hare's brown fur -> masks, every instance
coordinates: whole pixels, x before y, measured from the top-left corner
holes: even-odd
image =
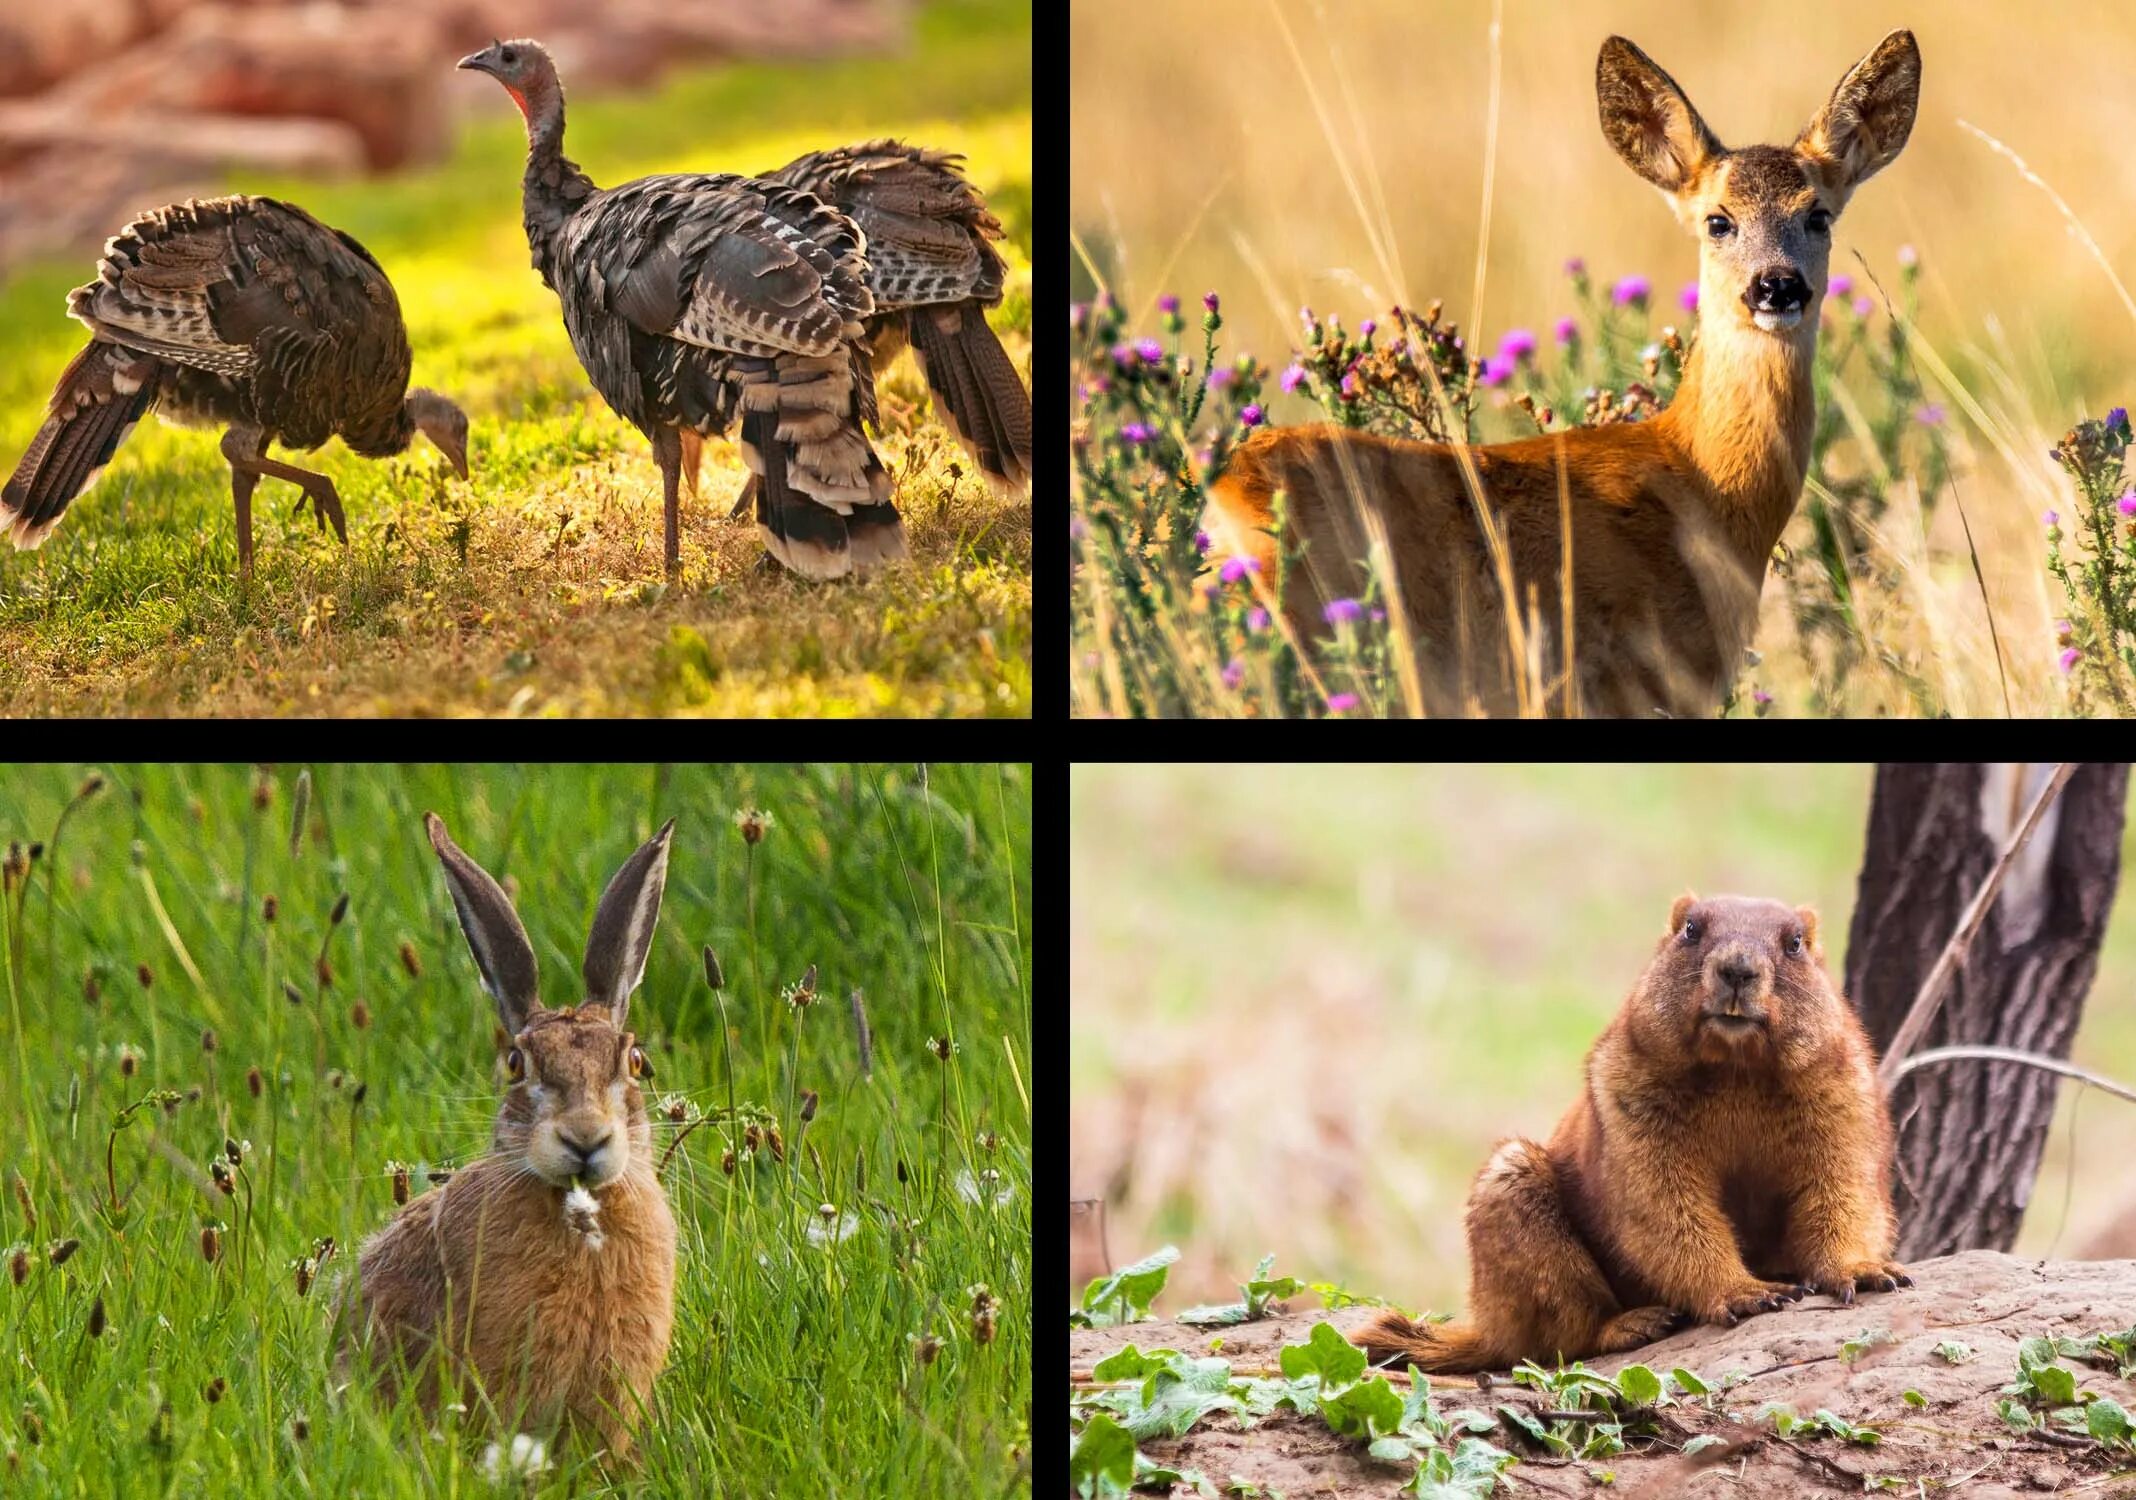
[[[1466,1211],[1471,1260],[1470,1324],[1420,1325],[1389,1311],[1352,1333],[1377,1359],[1397,1357],[1427,1371],[1502,1369],[1528,1358],[1547,1364],[1628,1349],[1661,1336],[1683,1318],[1724,1325],[1818,1291],[1852,1301],[1857,1290],[1890,1290],[1908,1279],[1892,1258],[1896,1230],[1889,1197],[1890,1126],[1867,1034],[1822,970],[1814,912],[1765,900],[1682,898],[1651,964],[1587,1059],[1586,1086],[1546,1144],[1515,1137],[1501,1143],[1476,1179]]]
[[[590,1430],[614,1453],[625,1453],[666,1358],[672,1328],[676,1229],[654,1166],[650,1125],[634,1072],[643,1060],[620,1021],[643,965],[665,867],[666,829],[627,863],[603,897],[588,955],[589,1002],[550,1010],[533,997],[533,956],[500,888],[449,842],[440,823],[432,829],[478,963],[512,1034],[515,1078],[500,1108],[490,1152],[407,1205],[362,1248],[346,1314],[369,1344],[374,1371],[388,1400],[409,1375],[427,1406],[446,1393],[463,1400],[485,1399],[502,1424],[539,1430],[563,1424]],[[566,1222],[563,1198],[578,1178],[596,1195],[599,1243]]]

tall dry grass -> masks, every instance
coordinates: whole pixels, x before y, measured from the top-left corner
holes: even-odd
[[[1921,114],[1905,154],[1852,204],[1836,229],[1833,271],[1895,283],[1901,245],[1918,250],[1920,306],[1910,343],[1927,400],[1945,409],[1950,481],[1925,494],[1906,472],[1877,475],[1888,501],[1868,530],[1877,587],[1856,596],[1861,650],[1842,692],[1817,679],[1788,590],[1769,584],[1757,643],[1764,660],[1758,685],[1783,713],[2027,715],[2107,708],[2099,693],[2072,703],[2055,622],[2074,613],[2047,567],[2043,512],[2071,510],[2072,492],[2049,451],[2076,419],[2124,402],[2136,383],[2136,310],[2122,284],[2136,276],[2136,172],[2127,164],[2136,106],[2117,61],[2136,38],[2136,12],[2086,0],[2042,9],[1971,0],[1920,8],[1887,3],[1685,7],[1630,0],[1567,11],[1535,4],[1138,5],[1096,0],[1073,11],[1071,224],[1076,297],[1107,289],[1144,329],[1162,292],[1224,291],[1226,353],[1252,349],[1267,370],[1284,366],[1302,304],[1356,318],[1442,297],[1481,351],[1511,327],[1543,329],[1571,308],[1563,261],[1582,255],[1598,276],[1651,275],[1660,305],[1695,273],[1696,249],[1655,196],[1615,160],[1595,125],[1595,46],[1610,31],[1631,35],[1679,79],[1727,143],[1791,139],[1845,68],[1890,27],[1912,26],[1925,57]],[[1103,649],[1071,660],[1077,711],[1121,711]],[[1864,429],[1864,393],[1842,384],[1820,394],[1850,428]],[[1303,401],[1276,395],[1268,413],[1278,423],[1305,419]],[[1195,711],[1250,711],[1239,697],[1211,690]]]

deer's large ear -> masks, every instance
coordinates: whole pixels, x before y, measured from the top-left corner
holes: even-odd
[[[533,1013],[539,1009],[535,955],[513,905],[497,882],[454,843],[441,820],[435,813],[425,813],[425,828],[441,863],[458,917],[484,986],[496,1004],[501,1023],[515,1036]]]
[[[1917,112],[1921,59],[1912,32],[1898,29],[1890,34],[1844,76],[1826,105],[1802,132],[1795,148],[1824,167],[1832,186],[1844,194],[1891,162],[1906,144]]]
[[[594,916],[584,962],[586,1003],[607,1006],[613,1024],[622,1027],[632,993],[642,980],[659,913],[674,822],[672,818],[621,866],[603,893]]]
[[[1725,151],[1676,82],[1630,41],[1612,35],[1601,46],[1597,68],[1597,92],[1602,132],[1612,147],[1636,173],[1661,190],[1672,195],[1688,190]]]

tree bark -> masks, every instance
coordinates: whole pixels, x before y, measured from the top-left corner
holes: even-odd
[[[2127,781],[2126,764],[2085,764],[2078,768],[2012,867],[1917,1050],[1955,1043],[1984,1043],[2066,1058],[2092,978],[2118,878]],[[2050,765],[1889,764],[1878,767],[1846,960],[1845,985],[1881,1055],[1976,891],[2052,770]],[[2018,1064],[1956,1060],[1922,1068],[1897,1081],[1891,1103],[1897,1138],[1895,1196],[1900,1222],[1899,1255],[1909,1261],[1975,1247],[2008,1250],[2019,1231],[2053,1115],[2059,1078]]]

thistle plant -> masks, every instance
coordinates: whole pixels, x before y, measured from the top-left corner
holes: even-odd
[[[2057,623],[2058,665],[2070,677],[2073,701],[2080,712],[2127,711],[2136,697],[2136,560],[2136,487],[2126,470],[2132,430],[2126,408],[2114,407],[2103,420],[2082,420],[2065,435],[2050,455],[2068,476],[2077,496],[2066,530],[2058,512],[2046,513],[2047,563],[2069,600],[2070,615]]]

